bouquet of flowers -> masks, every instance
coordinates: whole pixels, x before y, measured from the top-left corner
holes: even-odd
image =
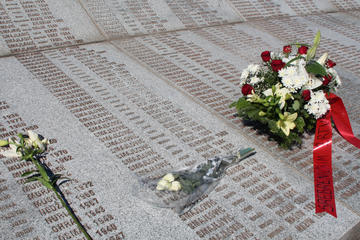
[[[183,169],[162,174],[161,177],[157,177],[141,181],[134,187],[134,194],[143,200],[158,207],[169,208],[174,208],[177,213],[182,213],[188,210],[199,200],[206,194],[213,190],[225,172],[227,168],[239,162],[254,153],[254,148],[246,148],[238,151],[234,154],[231,154],[227,156],[215,157],[204,162],[191,169]]]
[[[301,137],[304,132],[314,132],[316,125],[316,121],[327,113],[330,108],[326,95],[336,90],[341,84],[340,79],[337,72],[332,68],[337,64],[329,59],[327,53],[323,54],[319,59],[315,60],[316,51],[320,41],[320,32],[318,32],[315,38],[312,46],[305,44],[295,43],[284,46],[282,53],[276,53],[268,51],[261,52],[262,64],[250,64],[242,73],[240,78],[241,82],[241,89],[243,96],[237,101],[231,104],[230,107],[236,107],[238,112],[238,116],[264,130],[284,148],[289,148],[296,144],[300,146],[302,142]]]

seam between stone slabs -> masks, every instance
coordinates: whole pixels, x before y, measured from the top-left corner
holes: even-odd
[[[66,46],[52,47],[44,49],[38,50],[27,51],[19,53],[13,54],[11,53],[0,56],[1,58],[20,55],[28,53],[37,52],[47,51],[48,50],[59,49],[76,46],[80,46],[88,44],[99,43],[110,41],[129,39],[139,37],[165,34],[170,33],[186,31],[192,31],[202,29],[206,29],[214,27],[233,25],[242,24],[246,24],[246,23],[250,24],[253,22],[258,22],[266,20],[292,18],[299,17],[303,18],[307,16],[315,16],[324,14],[337,13],[345,13],[350,12],[353,10],[343,11],[331,11],[322,13],[290,16],[277,17],[275,16],[259,19],[248,21],[238,21],[230,22],[222,24],[214,24],[214,25],[185,28],[170,30],[162,32],[150,33],[143,33],[131,35],[127,35],[122,37],[114,38],[109,38],[107,35],[91,16],[89,14],[85,7],[81,3],[80,5],[84,10],[87,15],[94,24],[95,26],[105,39],[96,41],[96,40],[84,43],[78,44],[74,44]],[[256,26],[251,25],[254,27]],[[82,1],[78,0],[76,1]]]
[[[272,152],[268,148],[264,147],[257,141],[245,134],[242,129],[235,124],[228,121],[228,119],[224,118],[218,113],[214,110],[208,107],[197,99],[192,96],[188,93],[180,88],[174,83],[168,80],[158,72],[154,71],[144,63],[140,61],[127,51],[111,41],[109,43],[117,49],[125,54],[130,58],[136,62],[141,66],[153,74],[161,79],[167,84],[178,91],[183,95],[188,98],[196,104],[204,109],[213,115],[223,123],[230,128],[238,133],[244,138],[252,144],[257,147],[261,150],[267,153],[276,161],[278,161],[297,173],[301,176],[306,179],[311,183],[315,181],[310,177],[304,174],[294,167],[278,156],[274,156]],[[360,217],[360,211],[356,210],[346,203],[340,199],[335,195],[336,201],[341,204],[350,211]]]
[[[52,47],[44,49],[40,49],[29,51],[22,52],[13,54],[8,54],[0,56],[0,60],[2,58],[17,56],[26,54],[31,53],[43,52],[45,51],[57,49],[62,49],[69,48],[73,47],[86,45],[91,44],[101,43],[108,42],[108,40],[100,40],[98,41],[94,41],[83,43],[77,44],[73,44],[66,46],[56,47]]]
[[[90,14],[82,0],[77,0],[77,1],[82,9],[83,9],[86,14],[94,25],[98,30],[101,35],[102,33],[102,37],[103,36],[105,40],[102,41],[105,41],[109,39],[109,38],[104,30],[100,27],[92,16],[92,14]]]

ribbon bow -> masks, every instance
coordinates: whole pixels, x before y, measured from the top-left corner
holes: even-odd
[[[316,206],[316,213],[326,212],[337,218],[336,210],[332,171],[331,155],[332,141],[332,132],[331,117],[338,131],[343,138],[356,147],[360,149],[360,140],[354,136],[350,123],[346,109],[341,98],[332,93],[326,95],[331,107],[329,112],[324,117],[317,120],[316,128],[313,151],[314,171],[315,198]]]

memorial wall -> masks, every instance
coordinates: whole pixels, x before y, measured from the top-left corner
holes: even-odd
[[[315,214],[313,171],[313,136],[306,135],[302,147],[285,150],[234,116],[236,110],[228,106],[241,96],[240,81],[241,71],[251,63],[261,63],[260,53],[266,50],[273,51],[282,50],[282,46],[295,41],[311,43],[318,29],[322,35],[318,55],[326,52],[337,63],[336,68],[343,83],[337,94],[344,100],[355,136],[360,137],[360,1],[330,0],[272,0],[268,1],[206,0],[0,0],[0,139],[5,139],[30,129],[50,139],[46,162],[55,173],[60,173],[72,179],[61,186],[62,191],[93,239],[256,239],[260,240],[333,239],[360,239],[360,150],[346,141],[334,129],[333,134],[332,163],[336,198],[337,218],[325,213]],[[37,182],[27,183],[21,175],[33,167],[30,163],[14,158],[6,158],[0,154],[0,239],[85,239],[55,195]],[[242,147],[255,147],[256,154],[229,168],[217,187],[195,204],[191,210],[180,215],[171,209],[154,207],[136,196],[139,180],[157,176],[172,170],[195,166],[209,158],[226,154]]]

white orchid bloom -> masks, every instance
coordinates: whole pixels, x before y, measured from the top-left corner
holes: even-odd
[[[181,185],[179,181],[173,181],[171,184],[171,185],[169,189],[171,191],[179,191],[181,189]]]
[[[325,53],[316,61],[323,66],[324,66],[328,57],[328,53]]]

